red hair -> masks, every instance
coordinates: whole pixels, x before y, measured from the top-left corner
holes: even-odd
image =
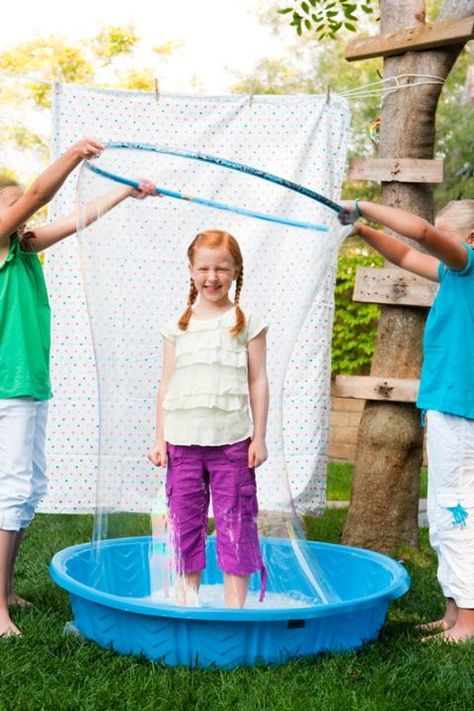
[[[243,260],[240,248],[238,242],[230,233],[219,230],[207,230],[197,235],[188,247],[187,254],[190,263],[193,264],[195,255],[198,250],[203,247],[212,249],[216,249],[222,247],[228,252],[234,262],[235,266],[238,271],[234,300],[236,311],[236,321],[230,332],[233,336],[237,336],[241,332],[245,325],[245,316],[239,305],[240,295],[243,284]],[[192,315],[192,307],[197,297],[197,291],[193,280],[191,277],[187,306],[178,323],[180,330],[186,330]]]

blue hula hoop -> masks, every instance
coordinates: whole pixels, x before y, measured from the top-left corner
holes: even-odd
[[[310,189],[275,175],[247,165],[219,157],[178,148],[144,143],[120,142],[108,142],[105,147],[109,149],[119,149],[138,150],[176,156],[201,161],[248,174],[279,185],[310,198],[328,207],[337,213],[341,212],[343,208],[331,200]],[[263,220],[300,228],[327,232],[329,228],[324,225],[293,220],[264,213],[257,212],[202,198],[188,195],[157,186],[155,192],[169,197],[183,200],[234,213]],[[88,169],[97,174],[122,184],[135,188],[139,188],[139,182],[116,174],[99,167],[87,160],[83,163]]]

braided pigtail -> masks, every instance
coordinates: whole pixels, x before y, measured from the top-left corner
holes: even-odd
[[[187,330],[188,325],[192,315],[192,306],[196,300],[198,293],[192,278],[190,281],[190,288],[188,297],[187,308],[183,313],[178,323],[179,328],[184,331]]]
[[[241,264],[238,275],[236,281],[236,285],[234,301],[236,310],[236,321],[234,326],[230,330],[231,336],[236,336],[242,331],[245,326],[245,317],[244,313],[241,309],[239,304],[241,291],[243,286],[243,264]]]

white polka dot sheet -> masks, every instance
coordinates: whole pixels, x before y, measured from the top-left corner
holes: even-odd
[[[52,370],[53,391],[48,432],[49,494],[40,507],[43,512],[93,512],[96,505],[117,511],[151,511],[163,489],[164,472],[148,462],[147,451],[154,439],[156,392],[160,375],[161,353],[159,327],[185,307],[189,281],[185,250],[198,231],[213,228],[228,230],[238,239],[244,258],[244,283],[240,304],[258,312],[268,323],[268,365],[271,395],[267,442],[270,458],[256,471],[260,509],[288,511],[293,501],[299,513],[319,512],[324,508],[328,439],[331,335],[337,250],[345,233],[329,208],[286,189],[244,174],[187,159],[122,149],[104,151],[96,164],[131,179],[148,178],[163,187],[265,213],[329,226],[329,232],[305,230],[246,217],[170,198],[127,199],[95,224],[49,250],[45,267],[53,315]],[[158,102],[153,94],[90,89],[73,85],[56,85],[54,93],[52,150],[55,157],[84,135],[104,140],[164,145],[205,153],[244,163],[299,183],[337,202],[344,173],[350,116],[346,100],[333,95],[329,101],[318,95],[201,97],[161,95]],[[50,219],[56,218],[117,185],[82,168],[66,182],[52,204]]]

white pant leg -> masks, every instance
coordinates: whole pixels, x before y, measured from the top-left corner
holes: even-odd
[[[437,496],[438,480],[440,476],[436,444],[436,437],[432,434],[436,424],[434,419],[438,413],[429,411],[426,415],[426,420],[427,436],[426,443],[428,470],[427,503],[427,515],[429,527],[429,540],[439,559],[439,542],[436,522],[437,504]]]
[[[34,431],[33,450],[32,473],[32,483],[30,496],[24,508],[21,528],[25,528],[30,524],[34,517],[38,505],[47,492],[48,484],[46,473],[46,458],[45,453],[46,431],[48,411],[48,401],[36,401],[35,427]]]
[[[32,485],[33,453],[36,408],[34,398],[23,398],[0,399],[0,529],[13,531],[17,531],[21,528],[24,510],[31,494]]]
[[[468,419],[430,410],[427,416],[428,424],[428,462],[430,471],[429,478],[429,506],[430,540],[438,555],[438,578],[445,597],[452,597],[460,608],[474,608],[474,421]]]

